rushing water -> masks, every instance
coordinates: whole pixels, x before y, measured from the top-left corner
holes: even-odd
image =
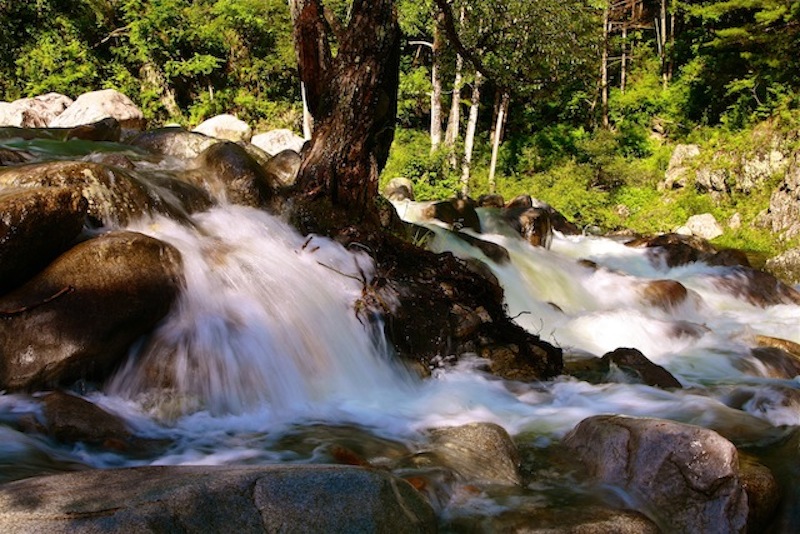
[[[595,385],[566,376],[544,383],[512,383],[483,374],[480,361],[466,360],[423,381],[396,361],[377,327],[362,324],[353,307],[372,271],[369,257],[317,236],[303,237],[281,220],[255,209],[222,205],[192,217],[189,225],[158,217],[139,220],[129,228],[169,242],[182,252],[187,285],[178,303],[147,342],[134,347],[126,364],[102,388],[86,393],[91,400],[126,419],[139,435],[167,441],[171,445],[145,458],[94,450],[81,445],[69,448],[1,426],[0,469],[3,480],[86,465],[96,467],[159,464],[253,464],[330,461],[330,442],[360,442],[369,461],[378,464],[414,451],[424,443],[426,429],[480,421],[497,423],[507,429],[524,450],[546,450],[581,420],[594,414],[613,413],[668,418],[716,429],[742,447],[770,443],[800,421],[800,409],[789,394],[799,388],[796,380],[772,379],[750,353],[758,334],[800,343],[800,307],[791,304],[759,308],[719,288],[718,279],[732,276],[728,269],[697,263],[671,269],[650,260],[646,252],[603,237],[555,235],[551,249],[535,248],[508,231],[489,211],[481,214],[487,232],[480,237],[507,247],[512,261],[498,266],[472,247],[437,228],[431,248],[485,261],[504,286],[510,315],[525,328],[564,349],[567,360],[601,355],[619,347],[634,347],[673,373],[686,388],[670,392],[623,380]],[[678,280],[690,291],[687,300],[672,308],[649,305],[641,297],[641,286],[656,279]],[[0,422],[10,422],[41,409],[35,397],[6,394],[0,398]],[[496,504],[474,499],[454,506],[491,511]],[[409,205],[398,210],[411,219]]]

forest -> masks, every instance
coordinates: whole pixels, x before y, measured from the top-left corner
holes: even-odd
[[[745,192],[734,187],[713,196],[691,187],[664,191],[664,175],[676,145],[690,143],[703,147],[701,162],[718,166],[736,166],[735,152],[750,153],[776,141],[794,151],[799,137],[800,0],[567,0],[557,3],[518,0],[399,0],[395,3],[402,32],[397,127],[382,182],[401,176],[413,180],[418,199],[498,193],[509,199],[524,192],[542,199],[585,228],[647,232],[670,231],[692,214],[710,212],[723,222],[737,214],[745,223],[714,242],[769,256],[797,244],[749,225],[768,204],[770,192],[778,185],[778,177]],[[175,123],[190,127],[219,113],[232,113],[259,129],[284,128],[303,131],[303,108],[289,5],[285,0],[40,0],[24,2],[1,1],[0,6],[0,99],[7,101],[54,91],[73,97],[90,90],[113,87],[134,99],[152,125]],[[334,33],[349,16],[348,0],[327,1],[325,17]]]

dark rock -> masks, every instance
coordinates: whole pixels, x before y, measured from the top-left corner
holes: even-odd
[[[503,217],[510,225],[516,231],[533,246],[540,246],[548,249],[552,240],[552,225],[547,211],[539,208],[522,208],[513,208],[504,210]]]
[[[800,375],[800,345],[790,341],[766,336],[756,336],[756,342],[759,346],[751,349],[751,356],[757,360],[758,366],[744,361],[743,370],[757,376],[766,376],[772,378],[790,380]]]
[[[99,142],[103,141],[110,142],[118,142],[121,137],[121,128],[119,122],[113,118],[109,117],[91,124],[78,126],[70,129],[66,135],[66,139],[76,139]]]
[[[123,420],[101,409],[90,402],[79,397],[59,391],[56,391],[45,396],[43,400],[43,413],[48,433],[58,440],[69,443],[84,442],[94,444],[101,444],[108,440],[126,441],[132,437],[132,433],[127,427]]]
[[[427,207],[423,212],[423,216],[429,219],[435,219],[446,223],[452,226],[454,230],[459,230],[463,228],[469,228],[480,234],[481,228],[479,218],[472,201],[468,199],[454,198],[446,201],[436,202]]]
[[[129,170],[86,161],[63,161],[27,165],[3,169],[0,173],[0,186],[11,187],[64,187],[73,189],[88,201],[88,214],[97,226],[124,225],[139,216],[158,213],[180,218],[190,212],[209,207],[211,202],[207,195],[200,189],[171,177],[154,175],[145,177]],[[176,203],[176,198],[182,202]]]
[[[522,210],[534,207],[533,200],[529,195],[524,195],[520,195],[509,201],[506,205],[506,209],[511,210],[515,210],[519,209]]]
[[[678,380],[668,371],[664,368],[654,363],[644,356],[639,350],[632,348],[619,348],[602,356],[602,361],[607,365],[614,364],[624,372],[635,377],[638,380],[647,385],[664,388],[681,388],[682,386]]]
[[[644,515],[633,510],[619,510],[596,505],[546,508],[534,499],[531,505],[515,503],[514,509],[501,511],[495,514],[473,517],[469,516],[453,520],[448,525],[453,532],[470,532],[479,533],[500,532],[510,534],[662,534],[661,529]]]
[[[639,291],[644,301],[651,306],[657,307],[665,311],[669,311],[685,302],[689,293],[685,286],[679,282],[674,280],[653,280],[640,287]]]
[[[500,265],[507,263],[510,259],[508,251],[505,247],[489,241],[483,240],[468,234],[461,232],[453,232],[454,236],[472,246],[481,250],[487,258]]]
[[[769,468],[761,464],[754,458],[748,455],[740,455],[739,467],[741,483],[747,493],[749,510],[748,519],[748,532],[754,533],[767,531],[778,507],[781,498],[781,494],[776,480]]]
[[[44,532],[51,534],[113,532],[190,532],[195,534],[229,532],[368,532],[416,533],[436,531],[436,518],[430,506],[408,483],[381,471],[352,467],[315,465],[317,466],[221,467],[147,467],[124,469],[95,470],[22,480],[0,486],[0,530],[9,534]]]
[[[466,481],[473,483],[479,482],[484,483],[517,485],[521,484],[519,469],[520,458],[516,446],[504,428],[492,423],[475,423],[460,426],[436,429],[431,432],[431,452],[438,457],[443,464],[457,473]]]
[[[196,132],[190,132],[178,127],[168,127],[147,131],[139,134],[129,140],[128,144],[156,154],[189,160],[197,157],[205,150],[222,141]]]
[[[476,202],[478,207],[498,208],[503,208],[505,204],[504,198],[498,194],[489,194],[485,195],[481,195]]]
[[[265,171],[270,178],[271,182],[283,186],[290,186],[294,184],[299,170],[302,159],[298,153],[291,149],[287,149],[278,153],[269,160],[264,167]]]
[[[200,168],[193,174],[196,178],[198,184],[211,194],[214,198],[224,201],[254,207],[263,207],[272,196],[274,188],[278,185],[273,182],[270,177],[254,158],[249,155],[245,149],[233,142],[225,141],[213,145],[202,152],[198,158]]]
[[[81,232],[87,211],[87,202],[76,190],[65,188],[44,188],[16,189],[0,190],[0,281],[0,294],[5,293],[29,279],[56,257],[67,249]]]
[[[179,292],[181,281],[181,264],[179,252],[171,246],[155,239],[134,232],[116,232],[83,242],[59,257],[27,284],[0,299],[0,387],[10,390],[21,390],[42,388],[83,378],[94,379],[103,378],[126,356],[130,345],[166,315]]]
[[[615,486],[626,492],[634,508],[650,517],[666,532],[732,533],[745,531],[749,512],[747,495],[739,477],[739,462],[736,448],[728,441],[715,432],[699,427],[663,420],[614,416],[595,416],[584,420],[564,438],[564,444],[586,468],[590,479],[604,485]]]
[[[653,249],[651,260],[655,262],[663,261],[669,267],[674,267],[700,261],[714,266],[750,266],[749,261],[743,252],[727,249],[720,251],[700,237],[669,233],[653,237],[642,237],[631,240],[626,243],[628,247]]]
[[[764,307],[785,304],[793,304],[800,305],[800,292],[782,282],[768,273],[744,267],[736,267],[728,270],[714,279],[714,284],[718,290],[727,292],[736,297],[744,300],[755,306]]]
[[[406,178],[397,177],[390,180],[384,188],[383,196],[392,201],[415,200],[413,182]]]
[[[22,164],[32,160],[32,155],[26,152],[7,148],[0,148],[0,166],[6,166]]]

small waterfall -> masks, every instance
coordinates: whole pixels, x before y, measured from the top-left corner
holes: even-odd
[[[362,324],[353,306],[372,271],[371,260],[363,254],[350,252],[330,240],[314,237],[306,239],[280,220],[254,209],[226,205],[194,217],[192,228],[162,217],[140,223],[134,229],[174,244],[183,256],[186,288],[175,310],[151,336],[132,355],[127,365],[115,376],[106,389],[110,394],[143,399],[177,413],[205,408],[215,414],[244,412],[265,405],[276,418],[296,416],[316,405],[356,399],[366,402],[388,388],[400,388],[411,379],[405,371],[391,362],[378,325]]]

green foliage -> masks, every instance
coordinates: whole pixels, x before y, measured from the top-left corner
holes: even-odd
[[[420,200],[429,200],[450,198],[456,195],[460,190],[459,176],[449,165],[448,157],[445,151],[441,150],[431,154],[429,138],[425,133],[413,130],[399,129],[396,134],[395,142],[386,166],[381,176],[381,187],[393,178],[402,177],[410,179],[414,185],[415,199]]]

